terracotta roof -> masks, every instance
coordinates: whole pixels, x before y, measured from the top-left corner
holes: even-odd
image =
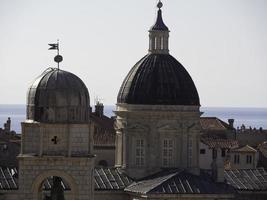
[[[101,146],[106,145],[110,146],[114,146],[115,144],[115,134],[113,133],[97,133],[99,134],[94,134],[94,145]]]
[[[254,153],[258,151],[252,147],[248,145],[245,146],[239,148],[233,149],[232,148],[231,152],[249,152]]]
[[[200,123],[203,130],[221,130],[219,131],[228,130],[232,130],[232,128],[225,122],[215,117],[201,117],[200,119]]]
[[[91,118],[94,124],[95,129],[94,132],[94,144],[97,145],[115,145],[115,134],[114,123],[114,119],[108,117],[104,115],[100,117],[95,115],[96,114],[92,113]]]
[[[114,119],[112,118],[110,118],[104,115],[100,117],[96,115],[94,114],[96,113],[91,113],[90,118],[91,116],[91,120],[99,126],[100,126],[108,130],[113,131],[114,131]]]
[[[227,184],[232,185],[235,189],[239,190],[262,191],[267,191],[267,172],[262,168],[259,168],[255,169],[241,169],[229,170],[225,170],[224,174]]]
[[[239,146],[238,142],[237,140],[227,139],[222,139],[206,138],[201,138],[201,142],[209,146],[209,148],[213,148],[217,147],[221,148],[228,149],[238,148]]]

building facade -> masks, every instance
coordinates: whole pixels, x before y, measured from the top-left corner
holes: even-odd
[[[192,79],[183,66],[173,57],[169,53],[169,29],[164,23],[162,17],[162,3],[158,2],[158,11],[156,23],[149,29],[149,50],[148,54],[135,64],[122,83],[117,99],[116,118],[116,141],[115,166],[124,169],[131,177],[140,178],[157,172],[164,168],[186,168],[192,172],[197,174],[199,173],[198,158],[198,148],[200,132],[200,124],[199,120],[201,114],[199,110],[200,104],[198,94],[196,88]]]

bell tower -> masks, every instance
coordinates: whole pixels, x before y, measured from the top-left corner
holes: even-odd
[[[90,119],[89,120],[90,108],[89,94],[86,87],[80,78],[69,72],[56,68],[49,68],[44,72],[33,82],[28,91],[27,104],[27,120],[21,123],[22,127],[22,139],[21,152],[18,157],[19,161],[19,187],[21,200],[39,200],[47,198],[58,199],[63,198],[76,200],[89,199],[93,199],[94,191],[93,173],[94,167],[93,144],[93,140]],[[46,182],[50,182],[50,191],[44,190]]]

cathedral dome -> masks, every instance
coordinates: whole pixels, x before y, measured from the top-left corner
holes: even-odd
[[[40,122],[57,123],[80,123],[87,122],[89,118],[90,106],[89,94],[87,89],[85,85],[81,79],[72,73],[55,68],[49,68],[39,76],[32,84],[29,88],[27,98],[27,119],[36,121]]]
[[[163,21],[162,16],[162,11],[161,9],[163,5],[160,0],[157,5],[158,11],[156,21],[149,31],[149,53],[134,65],[124,80],[121,86],[117,99],[118,104],[119,103],[153,105],[194,105],[198,106],[200,105],[198,93],[193,81],[189,74],[183,66],[173,57],[169,53],[169,46],[168,42],[169,36],[169,30]]]
[[[175,58],[168,54],[156,54],[150,53],[137,62],[134,66],[130,71],[123,82],[118,95],[117,100],[118,103],[136,104],[155,105],[199,105],[199,98],[197,90],[192,79],[186,70]]]

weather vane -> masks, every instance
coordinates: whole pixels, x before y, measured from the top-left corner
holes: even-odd
[[[47,44],[51,47],[47,50],[57,50],[57,54],[54,58],[54,60],[57,64],[58,62],[58,70],[59,68],[59,63],[63,61],[63,57],[60,55],[59,54],[59,40],[57,40],[57,43]]]

